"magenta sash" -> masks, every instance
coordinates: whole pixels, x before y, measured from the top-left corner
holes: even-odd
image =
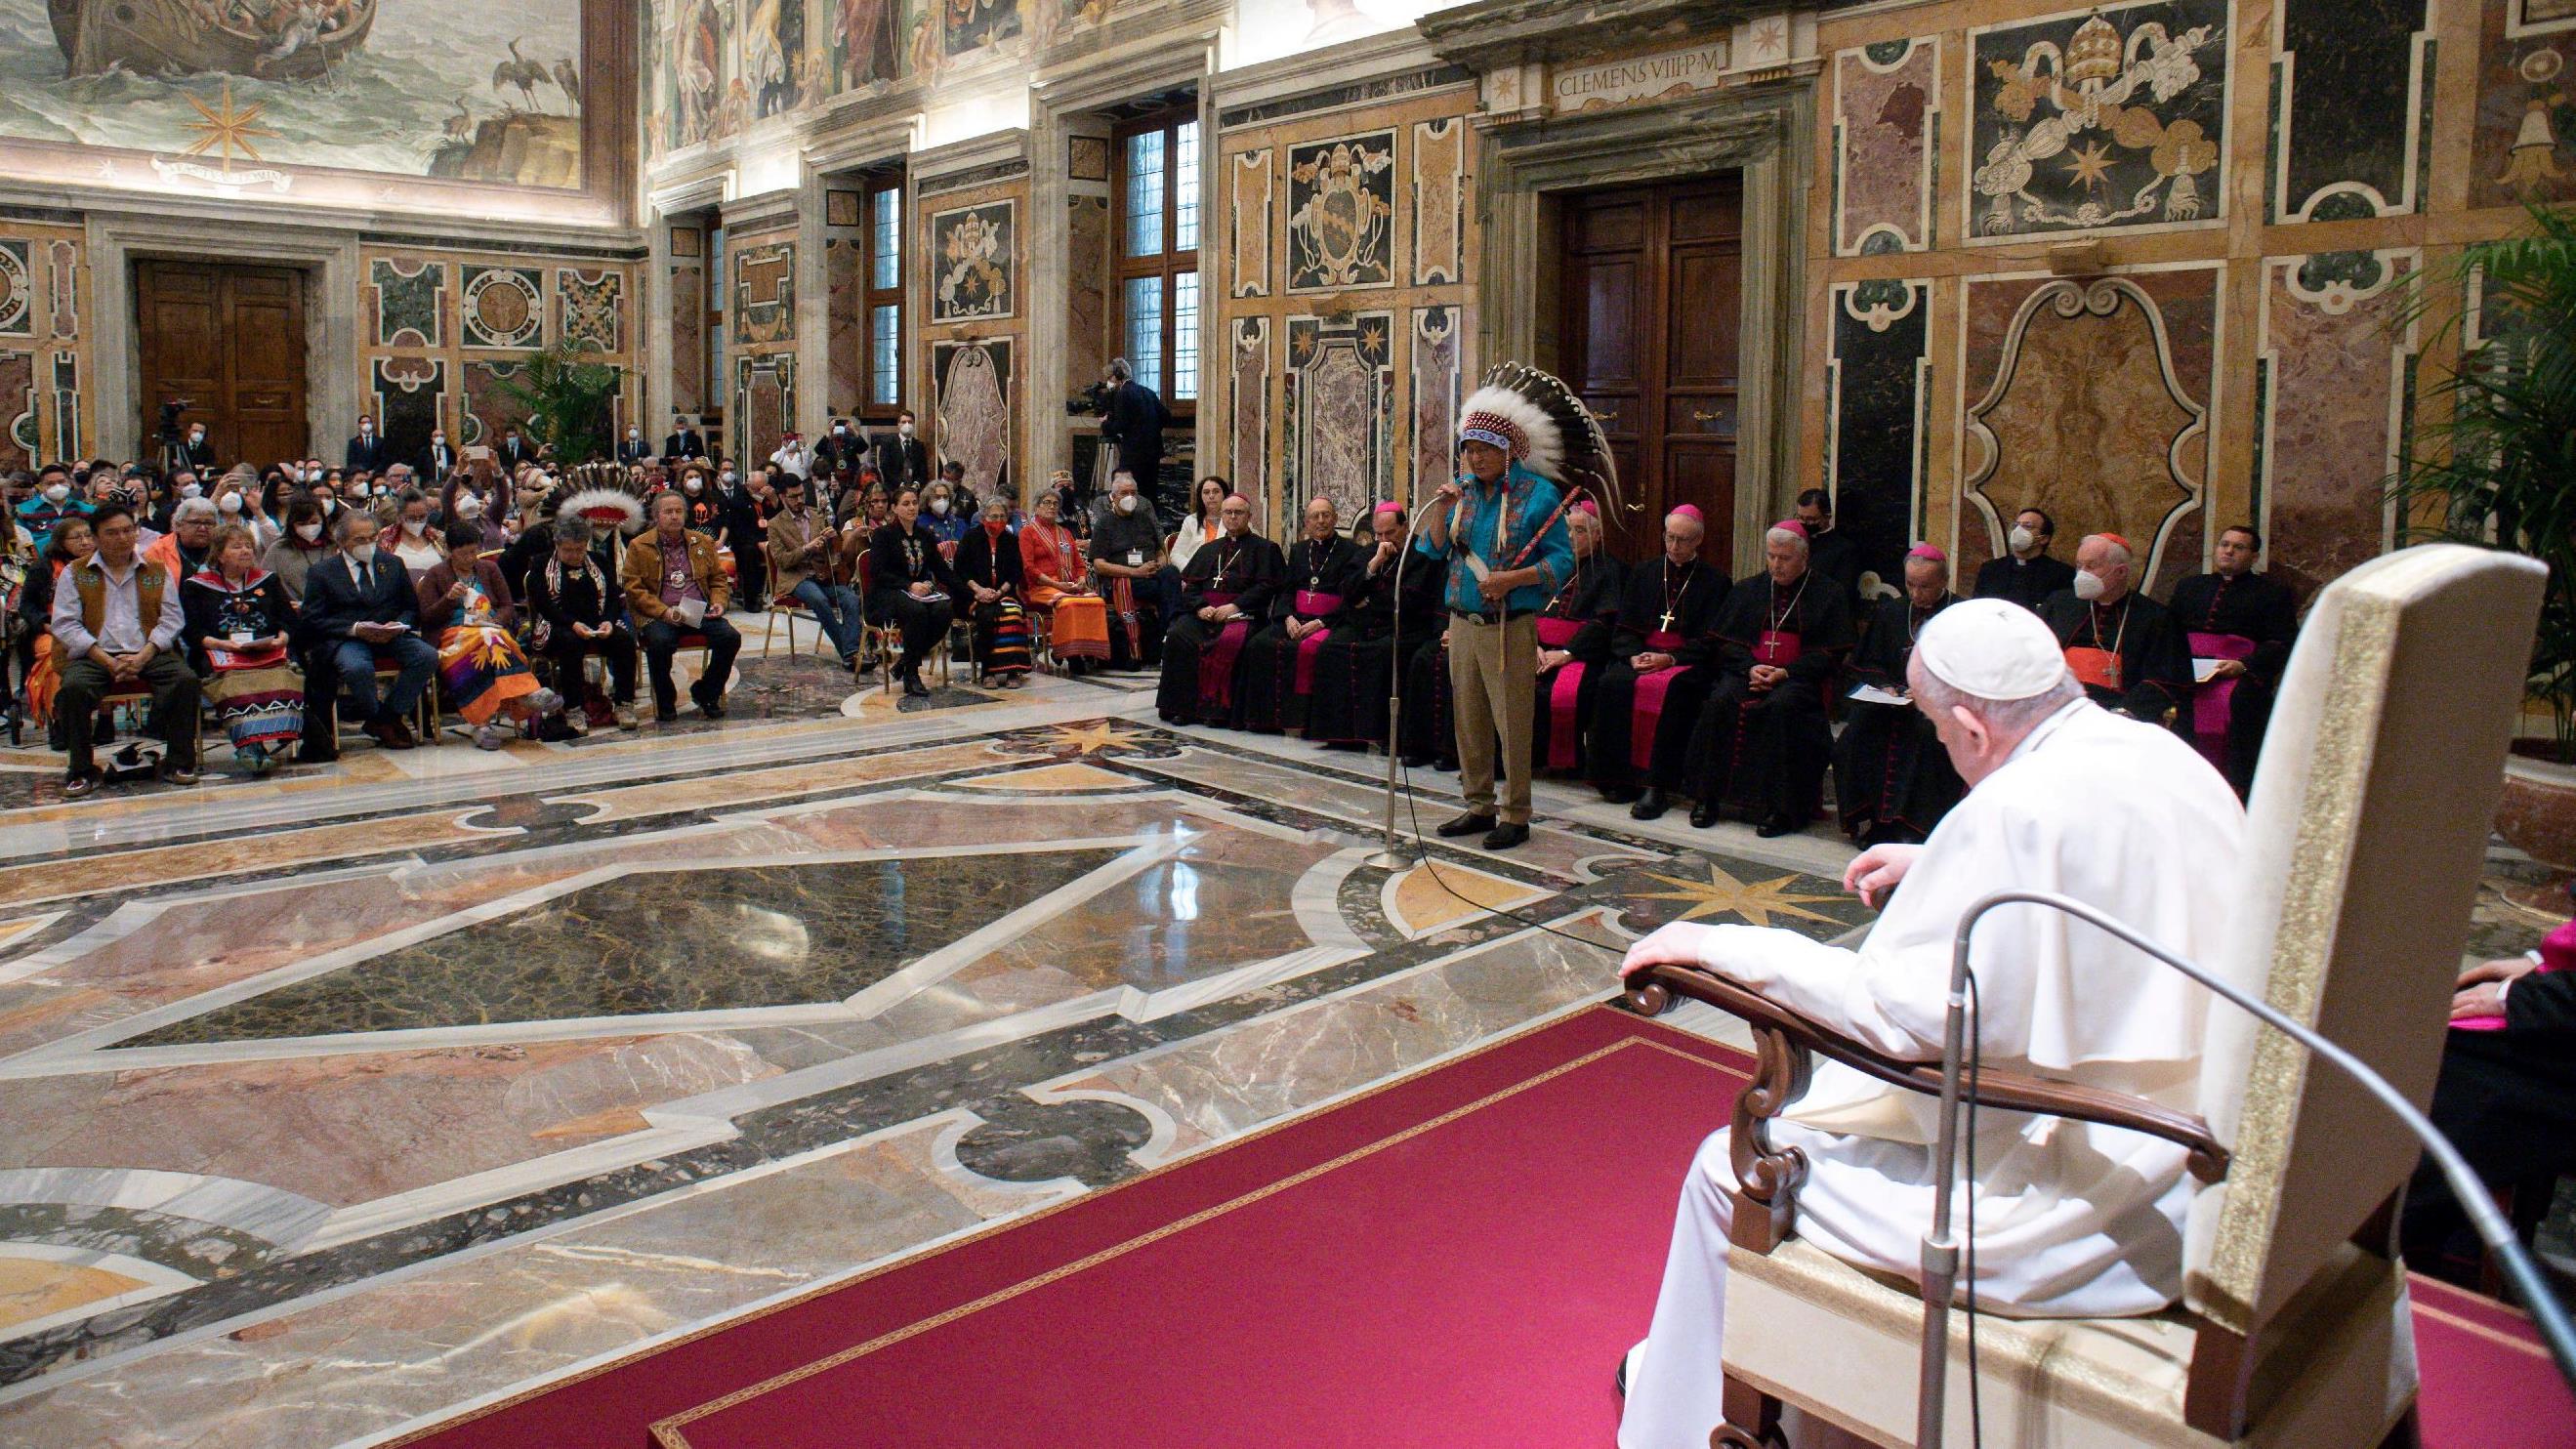
[[[1676,665],[1639,675],[1636,682],[1631,740],[1631,765],[1638,770],[1650,769],[1657,729],[1669,687],[1685,666]],[[1683,641],[1681,635],[1659,630],[1647,635],[1647,652],[1670,653]]]
[[[1294,674],[1294,692],[1302,696],[1311,694],[1316,656],[1332,634],[1329,629],[1309,635],[1298,643]],[[1294,617],[1318,620],[1340,608],[1343,601],[1339,594],[1302,590],[1296,594],[1293,605]]]
[[[2214,766],[2224,769],[2232,696],[2238,679],[2213,679],[2196,686],[2193,704],[2193,744]],[[2251,657],[2257,647],[2256,642],[2241,635],[2195,632],[2187,633],[2188,645],[2195,657],[2242,661]]]
[[[1247,619],[1236,619],[1223,625],[1202,649],[1199,665],[1197,699],[1202,709],[1230,709],[1235,668],[1241,650],[1250,632],[1251,622]],[[1211,591],[1203,595],[1206,606],[1222,607],[1233,603],[1238,595]]]
[[[1587,667],[1582,660],[1570,660],[1554,671],[1549,688],[1550,727],[1546,768],[1572,771],[1578,764],[1579,735],[1577,704]],[[1536,620],[1537,641],[1544,649],[1567,649],[1581,631],[1584,621],[1543,615]]]
[[[1760,633],[1755,650],[1755,663],[1783,668],[1793,663],[1800,657],[1802,650],[1801,636],[1796,633],[1766,629]]]

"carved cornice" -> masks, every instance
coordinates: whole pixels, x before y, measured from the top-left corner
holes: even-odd
[[[1795,117],[1796,93],[1786,89],[1767,92],[1723,91],[1674,105],[1485,124],[1486,193],[1518,187],[1540,190],[1611,185],[1728,168],[1773,153],[1787,141]]]
[[[1482,0],[1472,4],[1436,11],[1416,21],[1417,30],[1442,58],[1482,71],[1523,63],[1589,59],[1631,44],[1721,32],[1736,21],[1783,10],[1782,0]]]

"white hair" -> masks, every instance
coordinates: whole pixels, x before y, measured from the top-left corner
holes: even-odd
[[[1779,543],[1794,544],[1803,555],[1810,551],[1809,540],[1796,531],[1780,527],[1774,527],[1767,531],[1765,537],[1766,544]]]
[[[1705,525],[1702,519],[1694,515],[1682,512],[1677,509],[1665,515],[1664,524],[1669,527],[1676,520],[1687,523],[1705,537]],[[1598,526],[1598,520],[1594,519],[1595,525]]]
[[[1997,700],[1970,694],[1951,685],[1926,666],[1918,671],[1920,676],[1915,692],[1926,710],[1938,715],[1956,707],[1964,707],[1995,735],[2009,737],[2023,734],[2069,704],[2084,697],[2081,686],[2071,673],[2061,675],[2055,684],[2033,696],[2014,700]]]
[[[2109,535],[2097,533],[2086,537],[2082,543],[2099,542],[2107,552],[2106,562],[2112,566],[2128,565],[2133,559],[2132,550]]]
[[[184,500],[178,504],[172,515],[173,524],[201,520],[212,521],[217,517],[218,509],[210,499],[201,496]]]

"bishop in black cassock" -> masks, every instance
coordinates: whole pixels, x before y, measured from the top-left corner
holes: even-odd
[[[1929,718],[1914,704],[1849,700],[1844,705],[1845,726],[1834,747],[1835,795],[1844,832],[1865,846],[1891,842],[1919,844],[1966,790]],[[1947,554],[1926,543],[1909,552],[1904,565],[1905,594],[1875,601],[1867,633],[1850,658],[1855,682],[1892,694],[1908,694],[1907,669],[1916,635],[1925,623],[1958,599],[1948,591],[1950,578]]]
[[[1249,637],[1238,672],[1233,724],[1256,732],[1274,733],[1305,728],[1316,654],[1324,646],[1346,599],[1355,590],[1364,559],[1358,546],[1340,532],[1336,506],[1331,498],[1318,495],[1305,506],[1305,535],[1285,551],[1286,579],[1271,597],[1268,623]]]
[[[1181,611],[1164,638],[1157,706],[1161,719],[1171,723],[1228,723],[1234,707],[1235,672],[1244,644],[1285,579],[1285,561],[1277,545],[1250,532],[1251,504],[1235,494],[1222,507],[1223,536],[1200,547],[1183,574]]]
[[[1384,502],[1371,514],[1374,550],[1365,556],[1313,666],[1313,689],[1308,699],[1305,738],[1332,746],[1349,747],[1386,742],[1389,699],[1398,662],[1412,659],[1419,650],[1437,656],[1436,642],[1447,618],[1444,597],[1446,560],[1406,555],[1406,517],[1400,505]],[[1436,708],[1428,698],[1408,692],[1404,701],[1403,729],[1412,736],[1417,718]],[[1446,667],[1438,673],[1445,689]]]
[[[2078,548],[2076,585],[2044,600],[2037,611],[2065,648],[2069,668],[2096,703],[2151,723],[2167,723],[2176,710],[2188,708],[2192,693],[2192,669],[2186,644],[2169,611],[2131,586],[2137,566],[2124,539],[2112,534],[2089,535]]]
[[[2248,526],[2223,529],[2215,546],[2216,571],[2177,583],[2167,606],[2193,657],[2220,661],[2212,678],[2196,686],[2186,715],[2194,745],[2221,770],[2241,797],[2248,795],[2275,693],[2297,635],[2297,600],[2289,586],[2252,568],[2261,551],[2260,537]]]
[[[1838,583],[1809,569],[1805,528],[1789,519],[1766,534],[1767,569],[1738,583],[1715,623],[1716,658],[1710,695],[1689,741],[1687,783],[1695,804],[1691,819],[1695,826],[1711,825],[1730,806],[1753,814],[1759,836],[1772,837],[1803,828],[1818,813],[1832,746],[1823,693],[1854,641],[1850,608]]]
[[[1664,555],[1628,570],[1610,646],[1612,658],[1602,667],[1586,749],[1588,777],[1611,802],[1632,801],[1632,817],[1651,820],[1665,811],[1667,793],[1681,788],[1684,757],[1692,725],[1708,690],[1708,665],[1716,650],[1710,631],[1732,588],[1727,574],[1698,557],[1705,527],[1699,509],[1686,504],[1666,516]]]

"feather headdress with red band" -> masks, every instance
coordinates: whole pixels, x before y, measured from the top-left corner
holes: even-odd
[[[1459,441],[1482,441],[1505,451],[1514,461],[1563,488],[1569,499],[1579,493],[1592,497],[1602,508],[1634,510],[1638,506],[1622,497],[1611,450],[1595,417],[1579,398],[1556,377],[1518,362],[1504,362],[1489,370],[1481,386],[1462,403]]]

